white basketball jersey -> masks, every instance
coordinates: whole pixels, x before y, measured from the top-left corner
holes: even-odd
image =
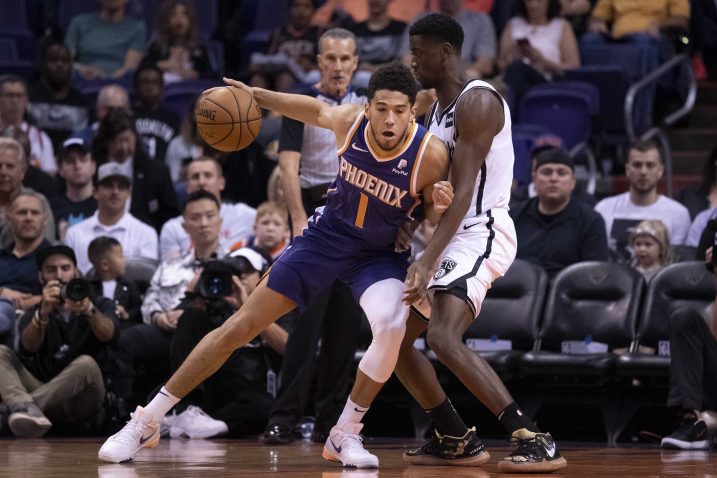
[[[478,88],[489,89],[501,98],[505,117],[504,125],[501,131],[494,137],[492,145],[477,177],[471,204],[464,219],[473,218],[484,215],[488,210],[500,208],[508,210],[513,173],[514,154],[511,133],[511,118],[509,108],[505,101],[490,84],[479,80],[469,80],[460,93],[450,104],[440,112],[437,100],[430,110],[427,125],[428,130],[442,140],[447,145],[451,161],[459,131],[456,127],[455,110],[463,95],[471,89]]]

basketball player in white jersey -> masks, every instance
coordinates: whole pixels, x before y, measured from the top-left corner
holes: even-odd
[[[428,359],[413,348],[414,341],[427,327],[427,342],[438,357],[486,407],[493,412],[517,444],[515,451],[497,463],[500,472],[551,472],[565,467],[568,463],[559,453],[551,436],[540,432],[531,419],[523,414],[497,375],[483,358],[469,350],[462,340],[462,335],[479,313],[487,291],[493,281],[505,274],[515,257],[517,240],[513,223],[508,213],[514,158],[511,135],[511,120],[507,102],[486,82],[468,79],[461,63],[462,28],[452,17],[441,14],[429,14],[410,26],[409,34],[413,73],[424,88],[436,88],[437,99],[427,115],[427,128],[447,145],[451,158],[450,175],[455,194],[453,202],[440,221],[422,256],[412,264],[408,272],[405,302],[413,303],[423,298],[427,288],[434,291],[430,320],[414,310],[410,316],[396,371],[402,382],[436,423],[435,438],[421,448],[405,452],[404,459],[414,464],[471,466],[487,462],[489,456],[482,441],[476,436],[475,428],[468,429],[447,398]]]

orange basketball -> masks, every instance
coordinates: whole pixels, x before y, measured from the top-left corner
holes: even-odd
[[[195,118],[199,133],[206,143],[218,150],[228,152],[241,150],[249,145],[255,138],[261,128],[261,111],[256,103],[252,94],[240,88],[226,86],[215,89],[201,99],[195,110]]]

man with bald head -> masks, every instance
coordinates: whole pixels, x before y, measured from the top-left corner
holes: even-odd
[[[87,145],[91,144],[94,137],[99,127],[100,122],[113,110],[122,110],[131,113],[130,101],[129,94],[125,88],[118,84],[109,84],[100,89],[96,101],[95,113],[96,121],[86,128],[75,132],[73,136],[82,138]]]
[[[237,243],[245,240],[253,235],[253,227],[256,216],[256,210],[243,203],[230,203],[222,202],[220,210],[222,221],[219,240],[222,247],[227,250]],[[211,193],[221,201],[221,195],[226,183],[222,168],[218,161],[205,155],[191,162],[187,168],[187,193],[190,194],[202,189]],[[186,254],[191,249],[191,242],[188,234],[182,226],[183,220],[181,215],[166,222],[161,230],[159,239],[160,259],[165,260]]]

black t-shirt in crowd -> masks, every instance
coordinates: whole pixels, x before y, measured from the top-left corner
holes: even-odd
[[[53,93],[42,81],[38,81],[30,87],[28,91],[29,99],[28,112],[35,125],[46,132],[52,141],[56,154],[61,151],[62,142],[69,137],[71,133],[87,127],[90,109],[90,102],[75,89],[71,87],[66,97],[62,99],[55,99]]]
[[[141,139],[144,151],[150,158],[164,162],[167,148],[170,141],[178,134],[180,126],[180,119],[174,112],[166,108],[162,107],[152,110],[135,107],[134,112],[135,127]]]
[[[56,225],[59,232],[62,229],[79,223],[92,216],[97,209],[97,202],[94,195],[80,202],[73,202],[65,195],[61,195],[51,199],[51,205]]]

